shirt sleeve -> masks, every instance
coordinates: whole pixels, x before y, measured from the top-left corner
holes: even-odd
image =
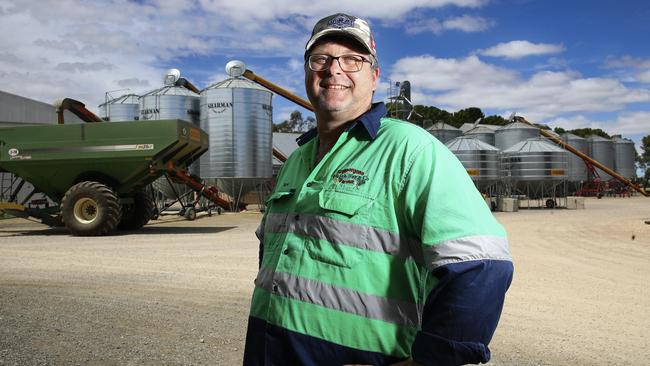
[[[496,220],[458,159],[441,143],[435,141],[418,149],[409,160],[411,164],[402,181],[400,195],[403,217],[407,232],[421,242],[421,253],[417,253],[429,273],[425,300],[423,308],[421,330],[417,333],[411,352],[414,360],[424,365],[456,365],[484,363],[490,360],[489,343],[496,328],[502,309],[506,292],[512,280],[513,266],[508,247],[505,231]]]

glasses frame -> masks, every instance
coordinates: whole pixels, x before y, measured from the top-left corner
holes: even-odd
[[[374,66],[374,61],[370,60],[363,56],[356,54],[345,54],[334,57],[334,56],[323,54],[312,54],[307,57],[305,61],[308,67],[312,71],[317,72],[321,72],[326,70],[330,68],[332,64],[333,60],[336,60],[341,70],[347,73],[352,73],[361,71],[363,68],[363,64],[367,62],[372,66]],[[357,68],[356,70],[346,70],[347,66],[345,67],[341,64],[340,59],[341,57],[352,56],[362,59],[355,64]],[[327,57],[326,62],[321,69],[315,69],[312,65],[311,59],[315,56]]]

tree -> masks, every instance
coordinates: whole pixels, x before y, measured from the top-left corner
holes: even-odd
[[[592,135],[597,135],[604,138],[611,138],[609,134],[608,134],[604,131],[600,129],[584,128],[579,128],[581,129],[576,129],[568,131],[568,132],[581,137],[586,138]]]
[[[305,119],[304,120],[300,111],[294,110],[290,115],[289,119],[284,121],[281,123],[273,125],[273,132],[283,132],[290,133],[301,132],[305,132],[315,127],[316,123],[314,117],[310,116]]]
[[[465,123],[474,123],[477,119],[486,117],[485,116],[481,109],[476,107],[468,107],[470,108],[462,109],[453,113],[449,122],[448,123],[454,127],[458,128]]]
[[[638,166],[642,171],[642,183],[644,186],[648,186],[650,179],[650,135],[646,135],[648,136],[643,137],[641,141],[641,153],[637,155],[636,160]]]
[[[417,118],[414,122],[417,124],[426,128],[430,127],[431,124],[440,121],[448,123],[451,117],[450,113],[446,111],[433,106],[415,105],[413,108],[414,112],[413,115]],[[423,121],[429,121],[426,123]]]
[[[490,115],[492,116],[485,117],[481,123],[491,125],[498,125],[500,126],[508,124],[508,120],[500,116],[496,115]]]

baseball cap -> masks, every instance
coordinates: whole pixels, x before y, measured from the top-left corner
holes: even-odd
[[[370,27],[366,21],[360,18],[341,13],[337,13],[323,18],[317,22],[313,29],[312,34],[305,48],[305,53],[320,39],[326,36],[340,36],[352,38],[360,43],[372,56],[376,58],[376,52],[374,39]]]

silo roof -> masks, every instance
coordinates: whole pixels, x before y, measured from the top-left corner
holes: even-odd
[[[525,123],[517,121],[516,121],[509,124],[505,125],[498,129],[500,131],[501,130],[514,129],[537,129],[537,127],[534,127]]]
[[[618,137],[614,137],[612,140],[616,143],[622,143],[633,144],[635,143],[631,140],[626,138]]]
[[[571,133],[566,132],[568,133],[564,133],[561,135],[564,139],[577,140],[585,140],[585,138],[579,136]]]
[[[139,96],[135,94],[127,94],[120,96],[107,101],[107,102],[100,104],[99,107],[110,104],[137,104]],[[135,98],[135,101],[131,100]]]
[[[270,91],[256,83],[245,78],[239,77],[235,77],[233,78],[229,78],[211,85],[204,89],[205,90],[211,89],[226,88],[236,88],[257,89],[259,90]]]
[[[596,135],[592,135],[588,137],[587,140],[591,142],[597,142],[608,141],[612,141],[612,140]]]
[[[565,150],[551,143],[543,137],[535,137],[537,138],[532,138],[522,141],[503,151],[503,153],[533,152],[565,152]]]
[[[495,147],[476,138],[469,136],[461,136],[451,140],[446,143],[446,146],[452,151],[474,151],[478,150],[499,151],[499,149]]]
[[[443,122],[436,122],[430,127],[425,130],[429,131],[444,130],[448,130],[459,131],[459,129],[455,127],[450,125]]]
[[[164,87],[150,91],[142,96],[161,95],[170,95],[191,96],[199,96],[199,95],[188,89],[184,87],[178,86],[162,86]]]
[[[466,132],[466,134],[485,134],[483,133],[493,134],[494,132],[494,130],[488,127],[485,126],[487,125],[477,125],[479,126],[473,128]]]

